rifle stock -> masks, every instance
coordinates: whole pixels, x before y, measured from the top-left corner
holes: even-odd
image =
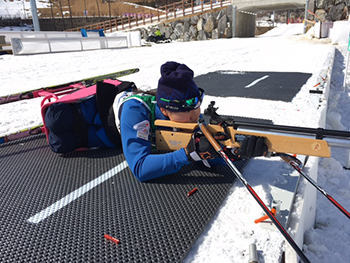
[[[299,135],[285,131],[276,132],[249,128],[243,129],[235,128],[229,125],[225,130],[222,126],[210,124],[206,126],[208,130],[213,136],[220,132],[225,132],[229,135],[227,140],[220,140],[219,142],[224,146],[233,148],[240,147],[240,144],[244,137],[250,135],[266,137],[266,141],[265,142],[269,149],[269,152],[282,153],[290,153],[311,156],[325,157],[330,158],[330,148],[326,140],[312,138],[312,135]],[[199,126],[195,123],[191,124],[185,123],[180,123],[163,120],[156,120],[155,125],[158,127],[170,127],[174,129],[171,131],[160,128],[156,130],[156,146],[158,150],[174,151],[186,147],[190,140],[193,133]]]

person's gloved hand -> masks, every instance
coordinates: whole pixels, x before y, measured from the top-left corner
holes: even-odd
[[[237,150],[239,149],[235,148],[223,147],[223,150],[226,155],[228,158],[230,160],[234,162],[234,161],[238,161],[242,159],[242,156],[240,156],[237,154]]]
[[[265,156],[266,155],[268,151],[268,147],[265,143],[265,137],[251,136],[246,136],[242,142],[241,146],[236,152],[239,157],[245,158],[249,158],[261,156]]]
[[[203,161],[203,162],[207,167],[211,167],[207,161],[209,159],[213,159],[219,156],[219,154],[218,154],[210,143],[205,136],[205,135],[200,132],[197,132],[193,134],[191,139],[188,145],[185,149],[187,156],[191,159],[195,161]]]

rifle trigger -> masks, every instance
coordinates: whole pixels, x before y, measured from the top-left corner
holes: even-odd
[[[224,135],[226,136],[225,140],[229,139],[230,138],[229,134],[228,129],[227,130],[228,124],[224,121],[220,123],[219,122],[219,126],[223,127],[224,131],[224,133],[220,132],[219,131],[218,135],[219,133]]]
[[[213,137],[217,140],[226,140],[230,138],[228,134],[223,132],[219,132]]]

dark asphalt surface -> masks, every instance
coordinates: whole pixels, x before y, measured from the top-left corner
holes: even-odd
[[[195,77],[195,81],[197,85],[205,90],[205,94],[208,95],[222,97],[236,97],[260,99],[278,101],[290,102],[310,77],[312,75],[308,73],[286,72],[251,72],[229,71],[216,71]]]

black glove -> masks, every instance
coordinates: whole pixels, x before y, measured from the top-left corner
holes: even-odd
[[[219,155],[215,150],[208,140],[205,136],[205,135],[200,132],[198,132],[193,134],[191,139],[188,145],[185,149],[187,155],[189,159],[191,159],[195,161],[202,161],[206,166],[210,167],[210,166],[206,160],[209,159],[213,159],[219,156]],[[204,162],[205,159],[206,162]]]
[[[265,143],[265,137],[251,136],[246,136],[242,142],[241,146],[237,151],[237,155],[243,158],[250,158],[260,156],[264,156],[267,154],[268,148],[266,144]]]
[[[238,149],[234,148],[223,147],[223,150],[226,155],[232,162],[241,160],[242,158],[242,156],[239,156],[237,153]]]

